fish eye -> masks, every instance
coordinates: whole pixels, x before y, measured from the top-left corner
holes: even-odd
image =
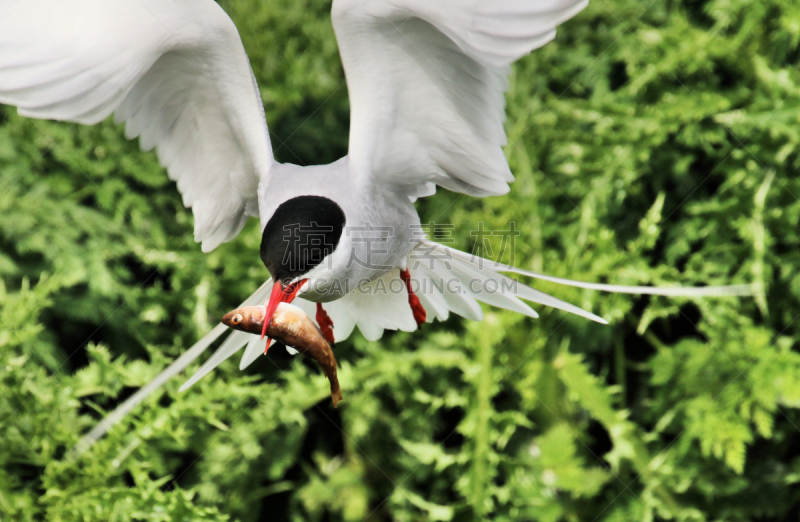
[[[231,320],[232,324],[237,325],[242,322],[243,318],[241,314],[236,314]]]

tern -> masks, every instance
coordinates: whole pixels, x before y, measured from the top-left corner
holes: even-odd
[[[95,124],[113,115],[130,139],[138,137],[143,150],[154,150],[194,214],[194,236],[206,253],[237,236],[251,216],[260,219],[262,239],[259,255],[271,276],[243,305],[267,305],[262,336],[279,304],[293,302],[314,319],[329,342],[347,338],[356,326],[369,341],[379,339],[385,330],[412,330],[453,313],[472,320],[482,319],[481,302],[537,318],[528,302],[554,307],[605,324],[604,319],[506,276],[510,273],[604,291],[688,296],[750,294],[749,285],[694,288],[627,287],[566,280],[503,265],[455,250],[423,236],[415,202],[441,188],[476,197],[505,195],[513,178],[503,152],[506,89],[511,63],[554,39],[556,27],[584,9],[588,0],[333,0],[332,21],[346,78],[351,108],[348,154],[332,164],[306,167],[275,162],[261,97],[237,28],[213,0],[3,0],[0,22],[0,103],[16,106],[23,116]],[[144,398],[202,354],[228,328],[219,324],[154,380],[129,399],[88,434],[83,444],[86,448]],[[260,335],[235,330],[183,388],[189,386],[246,345],[240,368],[250,365],[266,349]]]

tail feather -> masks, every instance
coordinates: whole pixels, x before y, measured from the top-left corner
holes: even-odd
[[[480,260],[486,263],[491,263],[492,269],[497,272],[511,273],[564,285],[588,289],[617,293],[622,293],[640,295],[652,295],[678,297],[716,297],[739,296],[751,296],[756,294],[754,284],[727,285],[718,286],[690,287],[681,286],[671,287],[636,286],[595,283],[586,282],[556,277],[518,268],[510,265]],[[461,259],[475,264],[475,257],[460,251],[447,248],[448,252]]]
[[[574,287],[619,293],[697,298],[754,295],[754,285],[740,285],[697,287],[666,287],[630,286],[584,282],[551,276],[493,262],[426,240],[419,243],[412,252],[410,261],[414,261],[414,254],[423,254],[422,261],[411,262],[412,279],[417,279],[419,290],[417,294],[428,313],[428,321],[447,319],[452,312],[472,320],[482,320],[483,313],[478,301],[536,318],[538,314],[522,300],[560,309],[603,324],[605,319],[503,275],[510,273]],[[398,271],[392,271],[368,285],[324,306],[334,323],[334,334],[337,341],[346,339],[356,325],[369,340],[378,340],[385,330],[412,330],[416,328],[406,296],[391,292],[375,292],[376,287],[397,288]],[[73,455],[77,456],[83,453],[141,402],[194,361],[216,340],[229,329],[219,324],[155,378],[102,420],[73,447]],[[240,363],[240,369],[247,368],[261,353],[259,337],[235,331],[202,367],[180,389],[184,391],[243,347],[247,347]],[[271,278],[243,302],[241,306],[260,304],[266,300],[272,286]],[[298,298],[296,304],[313,319],[315,304]],[[442,255],[426,258],[424,254],[435,251]]]
[[[432,322],[435,320],[444,321],[448,319],[450,310],[444,298],[441,294],[437,294],[430,292],[420,292],[417,295],[427,315],[426,322]]]
[[[504,276],[484,267],[489,262],[483,259],[475,260],[465,260],[463,256],[459,255],[459,260],[464,263],[460,270],[464,270],[463,266],[469,266],[472,277],[482,277],[488,280],[497,281],[500,285],[504,285],[513,296],[529,301],[563,310],[602,324],[608,324],[605,320],[585,310]],[[478,299],[489,304],[494,304],[490,299],[494,296],[489,292],[484,292]],[[502,304],[497,304],[503,308],[512,309]],[[459,254],[464,254],[453,250]],[[538,314],[532,316],[538,317]]]
[[[423,268],[423,276],[427,270],[430,284],[429,292],[433,295],[440,295],[451,311],[461,316],[471,320],[480,321],[483,317],[483,311],[474,298],[470,295],[460,292],[451,292],[448,286],[452,281],[452,276],[446,263],[438,260],[433,261],[433,269]],[[415,272],[412,269],[412,278]]]
[[[607,324],[607,321],[592,313],[514,280],[496,271],[493,262],[429,241],[422,241],[415,251],[428,256],[417,263],[416,272],[425,277],[430,270],[426,264],[434,264],[434,271],[447,288],[455,276],[461,284],[460,288],[465,291],[472,302],[479,301],[501,308],[519,312],[535,318],[539,315],[520,299],[556,308],[569,312],[602,324]],[[452,311],[462,316],[466,315],[451,307]],[[445,292],[445,297],[456,295]]]
[[[250,366],[258,357],[264,353],[266,342],[259,335],[255,335],[248,341],[243,355],[240,361],[239,370],[243,370]]]
[[[128,414],[132,410],[173,377],[182,371],[197,358],[216,340],[229,329],[224,325],[219,324],[145,386],[139,390],[98,423],[91,431],[81,438],[72,451],[74,456],[79,456],[87,450],[108,431]]]
[[[76,457],[80,456],[132,410],[173,377],[181,372],[207,350],[210,345],[229,330],[225,325],[218,324],[150,382],[135,393],[99,422],[91,431],[81,438],[72,450],[72,455]],[[247,306],[258,303],[263,302],[269,294],[272,282],[271,279],[266,282],[239,306]]]
[[[753,284],[729,285],[697,287],[660,287],[619,285],[585,282],[550,276],[509,266],[498,270],[500,271],[512,273],[569,286],[609,292],[642,295],[649,295],[696,298],[707,297],[750,296],[756,294]]]
[[[258,336],[239,331],[233,331],[226,339],[223,343],[214,353],[192,377],[182,385],[179,391],[182,392],[186,390],[203,377],[242,348],[254,337],[258,338]]]
[[[504,294],[493,291],[485,291],[478,294],[475,298],[490,305],[514,311],[533,318],[537,318],[540,316],[531,307],[522,301],[515,295]],[[463,283],[479,283],[483,289],[492,282],[492,288],[496,288],[500,289],[504,283],[512,280],[502,275],[489,272],[482,272],[468,265],[461,265],[453,267],[455,272]]]

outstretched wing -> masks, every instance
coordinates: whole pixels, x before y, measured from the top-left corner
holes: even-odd
[[[482,196],[506,193],[513,178],[501,148],[507,142],[503,126],[505,116],[504,92],[511,63],[553,39],[556,26],[572,17],[587,5],[587,0],[371,0],[333,0],[332,18],[347,79],[351,109],[349,153],[351,162],[364,176],[374,176],[378,182],[391,184],[413,197],[431,194],[437,185],[474,196]]]
[[[196,238],[207,252],[237,235],[249,216],[257,216],[256,192],[259,176],[267,173],[273,160],[261,99],[237,30],[231,20],[213,0],[182,1],[178,0],[3,0],[0,18],[0,103],[18,106],[21,115],[94,124],[114,113],[118,122],[126,122],[126,137],[139,137],[142,149],[156,148],[160,161],[179,188],[185,205],[194,209]]]

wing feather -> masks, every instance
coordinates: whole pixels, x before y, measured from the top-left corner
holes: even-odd
[[[5,0],[0,18],[0,103],[15,105],[24,116],[94,124],[114,113],[117,122],[126,124],[126,137],[139,137],[143,150],[155,149],[172,180],[176,181],[185,205],[194,209],[196,238],[207,252],[238,234],[250,213],[258,211],[253,203],[259,179],[268,174],[273,158],[261,100],[245,51],[233,22],[213,0],[65,0],[57,3],[44,0]]]
[[[557,25],[572,17],[587,5],[587,0],[502,1],[429,0],[334,0],[332,13],[334,26],[347,79],[351,102],[350,161],[360,174],[379,183],[387,183],[413,198],[432,193],[425,185],[433,183],[455,191],[477,196],[506,193],[513,178],[502,151],[506,138],[503,124],[505,117],[504,94],[511,62],[552,40]]]

